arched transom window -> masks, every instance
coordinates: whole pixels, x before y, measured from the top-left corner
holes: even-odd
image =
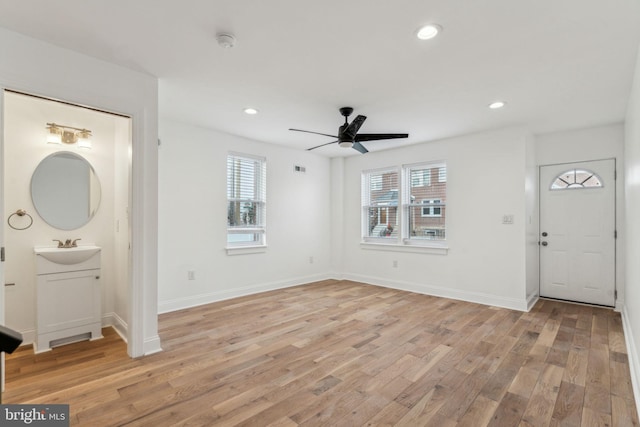
[[[551,190],[578,189],[603,187],[602,181],[598,175],[591,171],[584,169],[573,169],[564,172],[556,176],[551,185]]]

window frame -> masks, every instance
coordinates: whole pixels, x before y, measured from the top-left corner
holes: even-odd
[[[267,181],[266,158],[259,156],[244,153],[234,152],[228,152],[226,159],[226,207],[227,211],[226,248],[229,255],[240,253],[249,253],[266,248],[267,220],[267,201],[266,197]],[[229,190],[231,172],[229,166],[234,160],[252,162],[258,166],[253,169],[254,179],[252,190],[254,197],[245,198],[241,197],[231,197]],[[233,226],[229,224],[229,212],[231,203],[241,203],[243,202],[251,204],[254,208],[254,214],[256,218],[256,225],[240,226]],[[230,236],[238,234],[254,234],[253,240],[245,241],[230,242]]]
[[[420,207],[420,214],[423,213],[422,199],[418,202],[412,199],[411,193],[412,183],[419,187],[430,186],[437,184],[446,184],[447,180],[446,174],[447,166],[446,160],[438,160],[383,168],[365,170],[361,172],[361,245],[364,249],[380,249],[398,251],[417,251],[423,253],[446,254],[448,250],[447,232],[448,226],[446,218],[442,232],[444,237],[435,239],[418,238],[410,236],[410,228],[409,224],[411,208]],[[370,224],[369,209],[373,207],[371,203],[371,176],[379,173],[394,172],[398,174],[398,206],[396,215],[399,231],[396,238],[370,236]],[[442,218],[444,213],[442,209],[446,206],[448,197],[448,188],[445,187],[445,201],[441,198],[427,198],[435,205],[427,207],[432,214],[424,218]],[[421,168],[428,169],[438,168],[437,177],[434,181],[430,175],[426,181],[423,174],[422,179],[413,179],[412,173]],[[441,213],[435,214],[435,208],[439,208]]]
[[[398,188],[401,184],[401,174],[399,168],[394,167],[363,171],[361,177],[361,231],[362,241],[367,242],[381,244],[397,244],[400,240],[401,234],[398,229],[398,225],[400,213],[400,188]],[[395,236],[380,236],[370,235],[371,220],[370,209],[378,209],[376,210],[387,209],[387,218],[389,215],[389,209],[395,207]],[[396,206],[379,204],[373,204],[371,198],[371,191],[380,191],[384,189],[384,179],[373,181],[372,176],[380,176],[386,173],[392,173],[396,174],[397,187],[389,187],[388,192],[396,192],[398,199]]]
[[[589,169],[579,168],[573,168],[558,174],[553,178],[549,187],[549,190],[553,191],[576,190],[586,190],[599,189],[605,186],[603,179],[596,173]],[[577,182],[577,173],[584,174],[588,174],[590,176],[580,182]],[[570,182],[564,179],[564,177],[573,174],[573,182]],[[595,181],[594,185],[583,185],[590,180],[595,177]],[[566,186],[560,186],[555,184],[559,181],[565,182]]]

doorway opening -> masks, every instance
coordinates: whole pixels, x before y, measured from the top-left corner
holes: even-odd
[[[131,205],[132,119],[127,116],[5,89],[3,96],[3,134],[4,182],[2,202],[5,212],[25,211],[34,222],[22,230],[22,222],[14,228],[5,222],[3,226],[4,245],[6,249],[4,268],[3,306],[4,324],[22,333],[24,340],[22,345],[36,342],[38,330],[38,298],[37,275],[34,248],[55,246],[54,240],[75,241],[78,246],[96,246],[100,248],[99,300],[99,316],[102,327],[112,327],[125,342],[129,342],[131,261],[130,250],[131,232],[129,209]],[[85,186],[82,182],[82,170],[71,173],[71,164],[80,159],[91,172]],[[86,334],[71,335],[54,344],[63,344],[85,338]],[[79,307],[84,301],[72,300],[69,307]],[[71,196],[72,190],[87,193],[78,198]],[[80,144],[80,137],[90,136],[89,143]],[[52,159],[57,160],[51,165],[41,165]],[[46,187],[34,188],[36,181]],[[37,181],[32,177],[39,170]],[[79,222],[70,220],[79,217]]]

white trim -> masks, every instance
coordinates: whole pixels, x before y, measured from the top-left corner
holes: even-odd
[[[125,343],[128,343],[127,339],[128,327],[127,323],[115,312],[103,314],[102,319],[102,327],[112,327]]]
[[[527,301],[523,299],[510,298],[487,294],[440,287],[441,286],[428,285],[421,283],[416,283],[393,280],[389,280],[373,277],[355,274],[346,274],[343,279],[351,280],[376,286],[380,286],[395,289],[422,294],[459,300],[485,305],[505,308],[520,311],[527,311]]]
[[[538,301],[540,299],[539,294],[537,291],[531,295],[527,298],[527,310],[525,311],[529,312]]]
[[[332,275],[324,274],[300,277],[284,281],[252,285],[236,288],[232,290],[212,292],[173,299],[159,302],[158,307],[158,313],[161,314],[226,300],[239,297],[278,289],[282,289],[334,278]]]
[[[27,329],[29,330],[19,331],[21,333],[23,340],[20,346],[35,344],[36,334],[36,330],[34,329]]]
[[[449,248],[448,246],[434,244],[432,243],[426,244],[414,243],[401,245],[388,243],[361,242],[360,245],[361,249],[368,250],[373,250],[394,252],[417,253],[426,254],[447,255]]]
[[[267,245],[259,245],[257,246],[247,246],[225,247],[227,255],[243,255],[248,254],[267,253]]]
[[[146,356],[163,351],[161,344],[159,334],[149,338],[144,339],[143,350],[144,351],[143,355]]]
[[[623,329],[627,351],[630,374],[633,392],[637,411],[639,411],[638,415],[640,418],[640,362],[637,351],[636,352],[637,347],[633,337],[633,332],[631,328],[631,324],[627,314],[626,306],[623,306],[621,314]]]

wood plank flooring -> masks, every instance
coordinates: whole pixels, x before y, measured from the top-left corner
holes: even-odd
[[[28,346],[7,357],[7,384],[3,403],[70,403],[71,425],[94,426],[427,426],[638,426],[620,315],[608,309],[542,300],[528,313],[409,293],[346,281],[334,280],[254,295],[162,315],[158,318],[164,352],[134,360],[127,357],[125,345],[111,329],[105,329],[105,339],[64,346],[36,356]]]

